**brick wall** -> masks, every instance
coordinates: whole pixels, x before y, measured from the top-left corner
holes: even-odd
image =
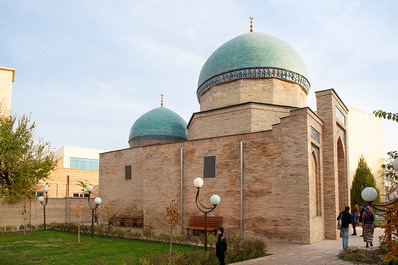
[[[239,134],[267,130],[271,129],[273,124],[279,123],[281,117],[288,116],[290,110],[294,109],[293,107],[272,105],[268,104],[253,103],[249,102],[244,104],[236,105],[220,109],[217,109],[204,112],[194,113],[188,126],[188,136],[189,140],[222,136],[227,135]]]
[[[348,160],[347,156],[348,152],[347,141],[347,114],[348,110],[333,89],[316,92],[317,106],[317,113],[324,123],[323,130],[323,163],[325,210],[329,212],[325,217],[325,234],[327,239],[338,239],[339,233],[336,227],[336,219],[340,211],[344,210],[344,206],[349,205],[348,164]],[[337,108],[345,118],[345,123],[337,118],[338,113]],[[341,145],[339,145],[339,138],[341,141]]]
[[[46,207],[46,223],[76,223],[77,219],[75,213],[72,212],[73,208],[77,207],[82,200],[83,214],[82,223],[91,223],[91,210],[88,205],[87,198],[82,199],[76,198],[50,198]],[[18,226],[23,224],[23,219],[21,214],[21,210],[24,206],[25,202],[28,210],[27,224],[38,225],[44,223],[43,208],[42,204],[36,199],[29,200],[16,203],[8,204],[3,205],[4,199],[0,198],[0,226]]]
[[[223,225],[228,232],[239,233],[240,225],[240,142],[244,140],[244,234],[261,236],[279,241],[285,241],[308,244],[324,239],[324,216],[317,216],[313,212],[317,210],[311,205],[314,196],[310,171],[311,148],[312,144],[309,131],[311,126],[315,127],[322,133],[322,122],[308,107],[291,111],[289,116],[281,119],[280,123],[273,126],[271,130],[254,133],[204,139],[134,148],[104,153],[100,154],[100,195],[103,199],[100,215],[100,222],[106,222],[113,214],[144,215],[144,227],[167,232],[167,225],[164,217],[165,209],[173,199],[177,200],[179,207],[184,203],[184,227],[188,224],[190,215],[201,215],[195,204],[196,189],[192,181],[197,177],[203,177],[203,156],[216,155],[216,179],[204,179],[205,184],[201,190],[200,198],[204,205],[210,206],[209,197],[213,194],[218,194],[221,198],[221,204],[210,214],[224,217]],[[124,165],[132,165],[132,181],[124,180]],[[181,194],[181,148],[184,148],[183,171],[183,194]]]
[[[50,186],[49,197],[56,197],[60,198],[67,197],[72,197],[74,193],[86,193],[86,191],[82,191],[82,187],[77,184],[79,180],[80,181],[94,186],[93,196],[95,197],[98,193],[97,189],[99,176],[99,170],[88,170],[65,168],[55,168],[55,170],[51,172],[48,178],[39,182],[39,190],[43,190],[45,185]],[[69,186],[68,183],[68,177],[69,179]]]

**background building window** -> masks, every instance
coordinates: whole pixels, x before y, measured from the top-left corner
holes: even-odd
[[[125,166],[125,180],[131,180],[132,178],[132,169],[131,165],[127,165],[129,166]]]
[[[216,176],[216,156],[208,156],[204,157],[204,164],[203,177],[206,178],[215,178]]]
[[[73,193],[73,197],[77,198],[81,197],[79,198],[84,197],[89,197],[89,194],[87,193]]]
[[[76,169],[93,170],[99,170],[99,160],[97,159],[82,158],[76,157],[71,157],[70,160],[70,168]]]

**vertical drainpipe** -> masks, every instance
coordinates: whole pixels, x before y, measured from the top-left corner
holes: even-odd
[[[69,197],[69,190],[70,186],[69,188],[70,184],[70,177],[71,176],[67,175],[67,179],[66,192],[66,196],[64,197]]]
[[[181,218],[180,222],[181,226],[181,231],[180,231],[183,235],[184,231],[184,148],[183,146],[180,150],[180,176],[181,194],[181,211],[180,218]]]
[[[243,154],[244,141],[241,141],[240,144],[240,185],[241,183],[240,192],[240,236],[243,236],[244,232],[244,158]]]

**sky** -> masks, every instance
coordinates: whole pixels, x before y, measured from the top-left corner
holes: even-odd
[[[98,149],[106,151],[127,148],[130,128],[139,117],[148,111],[160,106],[160,93],[164,94],[165,106],[179,114],[188,122],[192,114],[199,111],[199,104],[196,97],[197,84],[200,71],[207,58],[222,44],[235,37],[249,31],[249,17],[253,16],[254,31],[267,33],[286,41],[300,54],[307,66],[311,88],[308,97],[308,106],[315,111],[315,91],[333,88],[345,104],[370,114],[377,108],[397,113],[398,25],[398,1],[392,0],[378,1],[322,0],[269,0],[259,1],[219,0],[183,1],[83,0],[54,1],[50,0],[0,0],[0,67],[15,68],[16,72],[12,98],[12,115],[28,114],[37,124],[36,136],[51,142],[56,149],[66,145]],[[383,121],[385,151],[398,150],[398,123],[391,121]]]

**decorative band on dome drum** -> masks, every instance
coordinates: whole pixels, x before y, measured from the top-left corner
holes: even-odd
[[[297,73],[284,69],[280,68],[260,67],[254,68],[245,68],[234,70],[228,72],[222,73],[213,77],[202,83],[199,87],[197,91],[197,97],[199,101],[200,96],[210,88],[216,85],[236,80],[250,78],[276,78],[289,81],[295,83],[299,85],[306,90],[307,94],[310,88],[310,84],[308,80],[303,76]]]
[[[186,138],[182,137],[175,136],[161,135],[150,135],[146,136],[140,136],[134,137],[128,141],[131,142],[135,142],[152,141],[161,141],[176,142],[188,140]]]

